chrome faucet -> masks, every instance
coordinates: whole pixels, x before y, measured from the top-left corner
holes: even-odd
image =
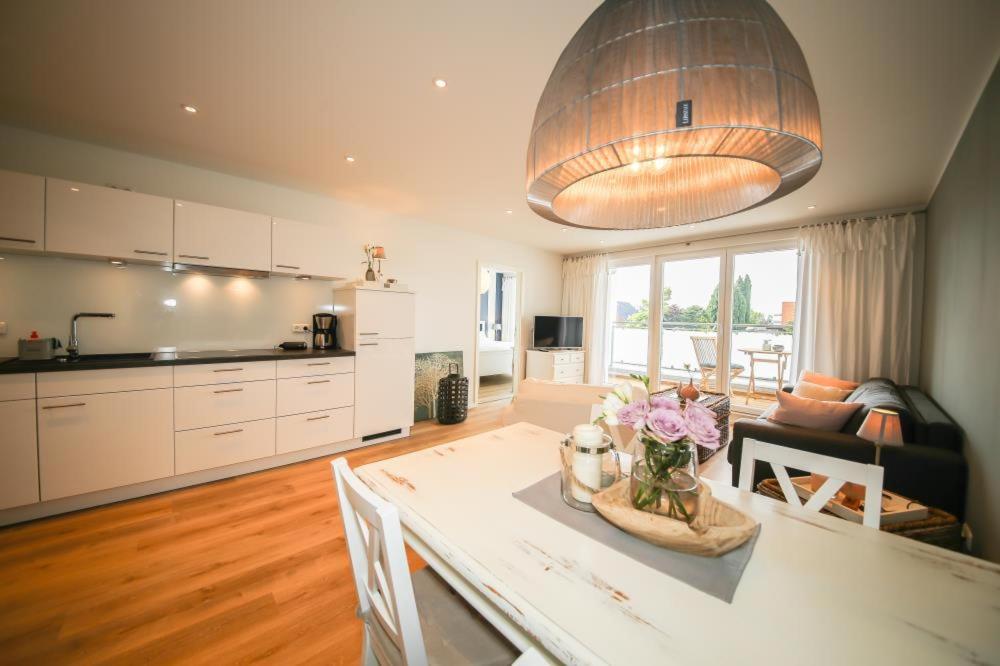
[[[115,313],[101,313],[83,312],[75,314],[72,318],[70,335],[66,349],[70,359],[75,359],[79,357],[79,343],[77,325],[77,320],[82,317],[105,318],[115,318]]]

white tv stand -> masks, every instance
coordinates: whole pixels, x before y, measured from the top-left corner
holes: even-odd
[[[580,349],[564,349],[555,348],[551,349],[527,349],[526,377],[571,384],[580,384],[584,382],[584,374],[585,352]]]

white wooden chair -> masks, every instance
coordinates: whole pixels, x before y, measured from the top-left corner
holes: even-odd
[[[331,463],[337,488],[344,528],[359,601],[359,615],[365,623],[363,662],[366,666],[424,666],[430,664],[517,664],[524,665],[547,663],[538,652],[531,650],[518,657],[518,651],[489,625],[431,570],[426,567],[410,575],[397,508],[380,498],[353,474],[344,458],[338,458]]]
[[[787,467],[826,476],[826,480],[805,504],[804,509],[820,511],[845,483],[856,483],[865,487],[863,525],[878,529],[880,525],[883,478],[883,467],[850,461],[755,440],[747,438],[743,440],[739,485],[739,489],[752,492],[755,462],[761,461],[770,463],[787,502],[795,506],[803,506],[787,472]]]

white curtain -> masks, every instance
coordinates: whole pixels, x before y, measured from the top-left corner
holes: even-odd
[[[862,381],[871,377],[887,377],[901,384],[910,382],[914,307],[914,254],[916,223],[912,213],[896,217],[880,217],[872,221],[854,220],[803,228],[800,237],[799,301],[795,324],[795,357],[791,372],[808,369],[855,381]]]
[[[592,384],[606,384],[605,342],[607,323],[608,262],[605,254],[563,260],[562,315],[583,316],[584,327],[583,342],[586,362],[585,367],[585,382]]]
[[[502,324],[501,333],[501,340],[505,342],[513,342],[515,338],[516,321],[515,320],[517,291],[516,282],[516,275],[511,273],[502,273],[501,319]]]

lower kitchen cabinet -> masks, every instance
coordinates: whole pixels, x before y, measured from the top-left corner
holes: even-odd
[[[182,474],[219,467],[275,455],[275,419],[269,419],[177,432],[175,436],[176,462],[176,474]]]
[[[413,426],[414,366],[414,339],[379,339],[359,344],[356,355],[355,406],[355,437],[361,437]]]
[[[45,501],[167,477],[174,473],[173,410],[173,393],[170,388],[51,398],[42,398],[37,401],[38,441],[41,500]]]
[[[38,468],[35,414],[35,399],[5,402],[0,402],[0,423],[3,429],[3,435],[0,439],[0,509],[4,509],[39,502]]]
[[[332,375],[299,377],[277,380],[277,415],[281,416],[351,406],[354,402],[354,373]]]
[[[353,407],[278,417],[277,422],[276,453],[280,454],[322,446],[329,444],[353,439]]]

